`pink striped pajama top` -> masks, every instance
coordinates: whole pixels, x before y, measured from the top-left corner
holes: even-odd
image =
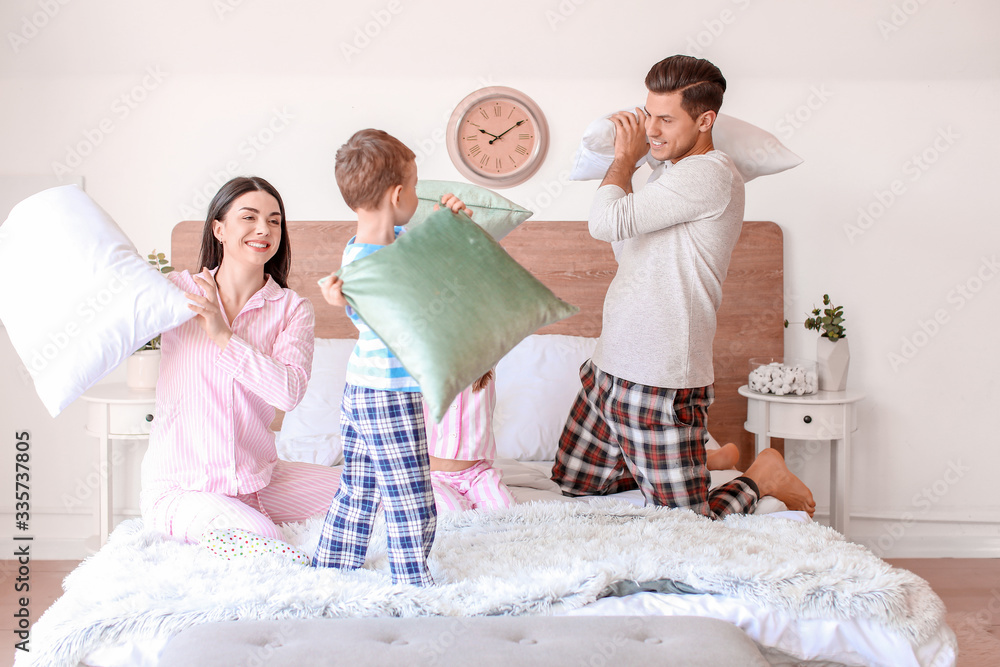
[[[156,415],[150,435],[149,448],[142,464],[142,495],[177,489],[217,493],[232,496],[256,492],[268,484],[277,459],[274,433],[269,429],[276,407],[286,411],[295,407],[304,395],[310,375],[314,346],[314,312],[310,302],[289,289],[280,288],[269,276],[264,286],[252,296],[230,325],[233,335],[222,351],[194,319],[162,335],[162,358],[156,398]],[[188,271],[167,275],[180,288],[191,293],[202,293]]]
[[[443,459],[470,461],[485,460],[492,462],[496,455],[496,446],[492,423],[493,413],[496,401],[496,392],[495,383],[492,379],[481,391],[475,392],[469,387],[459,394],[439,424],[433,421],[425,403],[424,410],[427,427],[428,455]]]

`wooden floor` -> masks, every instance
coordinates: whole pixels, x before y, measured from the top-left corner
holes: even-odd
[[[907,569],[927,580],[945,603],[953,629],[958,630],[953,620],[962,615],[963,620],[984,628],[1000,641],[1000,559],[890,559],[889,563],[896,567]],[[32,620],[36,620],[61,593],[62,578],[78,565],[78,561],[33,561],[30,566],[30,597],[29,612]],[[5,645],[0,648],[0,667],[13,666],[15,618],[20,594],[15,592],[17,569],[15,561],[0,561],[0,588],[3,592],[0,607],[0,637],[4,638]],[[995,667],[1000,664],[1000,653],[975,659],[961,655],[962,644],[957,667]]]

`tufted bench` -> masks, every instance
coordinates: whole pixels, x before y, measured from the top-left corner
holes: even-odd
[[[267,667],[357,666],[382,665],[554,666],[599,667],[614,665],[675,665],[679,667],[764,667],[768,665],[754,643],[741,629],[721,620],[697,617],[628,616],[614,617],[504,616],[492,617],[349,618],[275,621],[234,621],[197,625],[181,632],[163,647],[160,665]]]

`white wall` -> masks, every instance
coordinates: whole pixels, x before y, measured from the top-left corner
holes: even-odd
[[[354,131],[370,125],[391,131],[418,152],[422,177],[458,178],[443,143],[445,120],[460,99],[485,84],[511,85],[531,95],[547,114],[553,137],[547,161],[536,177],[504,194],[535,209],[539,219],[584,219],[596,183],[567,183],[565,174],[583,128],[599,114],[644,100],[643,78],[651,63],[677,52],[705,56],[720,66],[731,84],[723,110],[772,131],[806,161],[801,167],[748,184],[747,218],[775,220],[785,232],[787,351],[812,357],[815,335],[800,324],[825,291],[845,306],[852,356],[850,384],[867,392],[855,441],[851,489],[854,537],[885,555],[1000,555],[1000,503],[991,486],[1000,462],[996,329],[1000,278],[993,280],[1000,235],[992,202],[1000,104],[1000,59],[994,35],[1000,8],[988,0],[870,2],[725,0],[655,3],[630,0],[513,0],[485,5],[458,0],[365,0],[348,3],[279,2],[275,0],[129,1],[9,0],[0,7],[0,129],[0,176],[51,175],[85,179],[87,189],[143,250],[168,248],[171,227],[180,219],[199,218],[218,185],[236,173],[259,173],[281,189],[291,219],[344,219],[350,215],[334,187],[333,152]],[[36,556],[82,556],[96,529],[96,440],[82,434],[84,409],[77,403],[54,421],[42,411],[4,334],[0,333],[0,463],[0,532],[12,531],[13,432],[29,428],[34,436],[32,483]],[[828,450],[791,442],[789,459],[826,509]],[[123,444],[124,470],[136,470],[138,456]],[[957,285],[968,285],[970,298],[958,296]],[[873,213],[859,226],[859,208]]]

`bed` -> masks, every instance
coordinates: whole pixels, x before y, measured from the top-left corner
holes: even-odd
[[[572,632],[596,654],[609,637],[628,636],[645,646],[664,641],[658,633],[716,637],[709,627],[663,625],[666,617],[687,617],[726,622],[754,641],[754,651],[773,665],[877,665],[941,667],[955,663],[956,644],[939,599],[924,581],[904,570],[893,569],[863,548],[768,497],[753,515],[714,523],[685,511],[643,507],[637,491],[599,499],[564,499],[548,478],[559,430],[579,382],[576,370],[592,349],[600,330],[602,299],[616,268],[612,249],[589,236],[585,221],[525,222],[502,242],[511,255],[563,299],[580,307],[580,314],[544,328],[522,342],[498,364],[496,426],[500,467],[519,504],[507,510],[442,514],[431,565],[438,587],[404,591],[387,583],[383,526],[376,528],[365,569],[349,575],[327,571],[288,571],[287,563],[222,561],[196,546],[180,544],[146,530],[139,519],[120,523],[106,546],[65,579],[66,594],[35,624],[33,655],[19,656],[17,665],[174,665],[193,656],[253,650],[259,664],[280,664],[274,646],[335,641],[343,626],[316,631],[309,622],[370,619],[347,636],[391,646],[405,640],[371,637],[393,627],[421,646],[417,654],[429,665],[433,642],[449,636],[487,642],[509,633],[509,617],[532,616],[531,631],[542,637]],[[745,382],[748,357],[783,354],[783,270],[781,229],[772,222],[746,222],[730,266],[715,344],[716,396],[708,421],[715,441],[739,444],[742,469],[752,458],[753,442],[744,429],[746,403],[735,391]],[[302,405],[275,420],[281,457],[336,465],[340,448],[335,417],[345,364],[356,332],[344,313],[323,304],[315,282],[336,266],[354,225],[349,222],[290,222],[293,261],[289,286],[314,301],[317,343],[312,380]],[[202,222],[182,222],[173,230],[172,256],[174,267],[196,269]],[[315,546],[322,517],[284,527],[287,540],[309,553]],[[509,649],[534,642],[522,627]],[[713,485],[740,474],[736,470],[713,472]],[[605,616],[604,636],[583,617]],[[456,619],[478,619],[454,631]],[[419,617],[437,626],[412,624]]]

